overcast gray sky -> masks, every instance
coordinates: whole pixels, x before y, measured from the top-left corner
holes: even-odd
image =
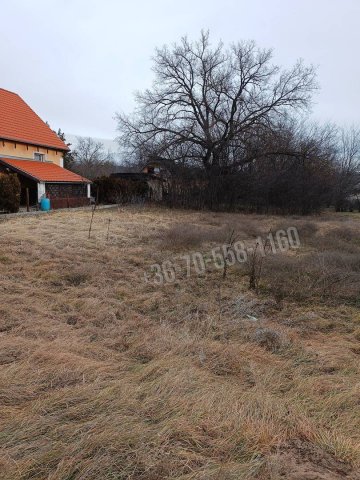
[[[116,123],[113,118],[116,111],[131,111],[133,107],[133,91],[150,86],[152,81],[151,58],[155,47],[174,42],[185,34],[196,40],[201,29],[210,29],[214,43],[221,39],[226,43],[244,39],[254,39],[260,47],[274,48],[274,61],[288,67],[299,58],[318,66],[318,78],[322,89],[316,96],[313,116],[324,121],[334,121],[341,124],[359,123],[360,101],[360,66],[358,50],[360,46],[360,0],[152,0],[104,0],[100,1],[88,0],[8,0],[1,3],[0,55],[1,69],[0,86],[19,93],[44,120],[48,120],[53,128],[61,127],[65,132],[107,138],[116,137]]]

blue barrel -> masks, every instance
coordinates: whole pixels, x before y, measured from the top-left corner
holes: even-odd
[[[50,199],[46,198],[41,198],[40,203],[40,210],[43,211],[49,211],[50,209]]]

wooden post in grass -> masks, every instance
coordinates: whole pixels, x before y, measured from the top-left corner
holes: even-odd
[[[88,236],[89,240],[91,236],[91,231],[92,227],[93,219],[97,204],[98,204],[99,192],[99,187],[97,187],[97,192],[96,196],[95,205],[93,206],[91,218],[90,223]]]
[[[26,188],[26,204],[27,212],[31,211],[30,210],[29,199],[29,188]]]
[[[109,236],[110,228],[111,219],[109,217],[108,222],[107,237],[107,241],[109,240]]]

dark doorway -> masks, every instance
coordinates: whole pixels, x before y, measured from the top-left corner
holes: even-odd
[[[37,182],[26,177],[18,173],[18,177],[20,181],[21,185],[21,190],[20,205],[25,207],[26,203],[26,190],[28,187],[29,191],[29,202],[30,206],[34,206],[37,205],[38,201],[38,193]]]

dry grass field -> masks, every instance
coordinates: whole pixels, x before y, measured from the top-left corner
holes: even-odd
[[[95,211],[92,235],[88,240],[90,211],[59,211],[55,213],[0,220],[0,287],[0,478],[6,480],[35,479],[64,480],[257,479],[326,480],[360,479],[360,216],[356,214],[329,214],[312,218],[256,216],[129,207]],[[174,282],[157,285],[143,279],[152,264],[180,258],[184,254],[198,251],[207,255],[212,248],[225,242],[231,229],[248,243],[259,234],[290,226],[298,227],[302,248],[265,257],[258,291],[249,291],[249,264],[230,266],[225,277],[210,263],[205,274],[179,272]]]

